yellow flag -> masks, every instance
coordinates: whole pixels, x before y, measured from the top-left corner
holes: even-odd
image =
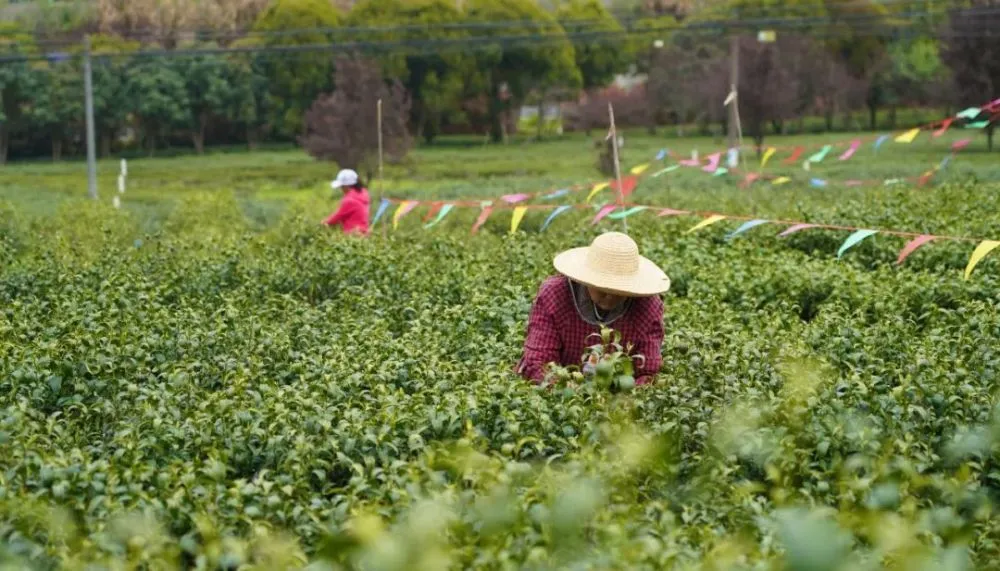
[[[773,184],[775,185],[786,184],[784,183],[790,182],[791,179],[787,177],[780,177],[775,179],[774,178]]]
[[[403,201],[398,207],[393,216],[393,220],[392,221],[394,230],[398,228],[398,224],[400,219],[417,205],[417,201]]]
[[[970,258],[966,268],[964,278],[968,280],[975,266],[988,254],[994,249],[1000,246],[1000,241],[984,240],[977,247]]]
[[[640,175],[644,172],[649,168],[650,164],[646,163],[647,164],[638,165],[632,168],[630,172],[635,175]]]
[[[523,218],[528,208],[521,206],[514,209],[511,221],[510,233],[513,234],[517,231],[517,229]]]
[[[920,129],[916,128],[906,132],[902,134],[895,138],[895,142],[900,143],[910,143],[920,134]]]
[[[594,196],[602,190],[609,187],[611,185],[607,182],[602,182],[604,183],[599,183],[595,185],[585,201],[589,203]]]
[[[712,215],[688,230],[686,233],[691,233],[725,219],[726,217],[722,215]]]
[[[769,160],[774,154],[776,152],[776,148],[770,146],[765,152],[761,160],[761,168],[764,168]]]

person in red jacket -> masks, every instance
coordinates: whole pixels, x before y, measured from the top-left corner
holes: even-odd
[[[339,172],[336,179],[331,183],[332,188],[343,190],[343,198],[337,211],[324,220],[324,224],[328,226],[341,225],[344,233],[359,233],[366,236],[369,232],[369,210],[370,198],[367,190],[355,171],[350,169],[344,169]]]
[[[670,279],[655,263],[640,255],[636,244],[628,235],[609,231],[597,237],[589,247],[575,248],[562,253],[555,258],[554,267],[560,275],[547,278],[540,288],[530,313],[522,357],[516,371],[526,379],[538,383],[544,379],[547,363],[555,363],[563,367],[582,364],[582,358],[587,347],[594,344],[593,334],[600,332],[602,325],[621,332],[623,345],[632,344],[635,354],[645,357],[636,364],[635,377],[638,385],[651,384],[661,367],[664,332],[664,304],[659,295],[669,290]]]

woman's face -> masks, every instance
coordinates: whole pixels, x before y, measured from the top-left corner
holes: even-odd
[[[587,286],[587,291],[590,298],[595,305],[600,309],[604,311],[609,311],[617,307],[626,300],[626,297],[606,292],[594,287]]]

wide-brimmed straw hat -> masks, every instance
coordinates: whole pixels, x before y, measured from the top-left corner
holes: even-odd
[[[670,289],[670,279],[656,264],[639,254],[637,244],[627,235],[617,232],[607,232],[594,239],[590,246],[571,249],[556,256],[554,260],[555,269],[560,273],[579,283],[614,294],[629,297],[644,297],[660,294]]]

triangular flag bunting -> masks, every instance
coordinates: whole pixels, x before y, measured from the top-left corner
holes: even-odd
[[[779,185],[787,183],[791,181],[791,179],[787,177],[782,176],[777,178],[773,180],[773,184],[775,185]]]
[[[631,174],[636,175],[640,175],[646,171],[650,166],[649,162],[645,164],[637,165],[630,170]]]
[[[429,210],[422,221],[426,222],[430,221],[438,212],[442,207],[444,203],[439,201],[431,203]]]
[[[597,213],[592,222],[592,224],[597,224],[601,220],[612,212],[618,207],[614,203],[609,205],[605,206]]]
[[[473,226],[471,232],[472,234],[476,234],[486,221],[489,217],[493,209],[492,206],[483,206],[480,214]]]
[[[400,203],[393,216],[393,229],[397,229],[400,219],[415,208],[420,203],[417,201],[405,201]]]
[[[741,184],[741,188],[747,188],[753,184],[757,180],[762,176],[758,173],[748,173],[745,177]]]
[[[982,121],[969,123],[965,125],[965,128],[974,129],[981,129],[985,128],[990,125],[990,121]]]
[[[671,209],[670,208],[666,208],[660,210],[657,215],[659,217],[672,216],[688,214],[687,211]]]
[[[727,218],[723,215],[711,215],[693,227],[686,231],[686,233],[692,233],[696,231],[716,223]]]
[[[860,139],[856,139],[851,142],[849,147],[843,154],[838,157],[838,160],[843,161],[850,159],[856,152],[860,147],[862,141]]]
[[[965,148],[971,143],[971,139],[963,139],[953,143],[951,148],[954,153]]]
[[[876,141],[874,145],[876,152],[889,137],[889,135],[881,135]]]
[[[431,222],[425,225],[425,229],[430,228],[438,224],[454,207],[451,203],[442,205],[439,210],[436,218]]]
[[[920,128],[915,128],[900,135],[895,138],[895,142],[900,143],[911,143],[918,136],[920,132]]]
[[[825,145],[820,151],[810,156],[808,160],[809,162],[818,163],[823,161],[832,149],[832,145]]]
[[[515,234],[527,210],[527,207],[519,206],[514,209],[512,216],[510,230],[510,234]]]
[[[521,193],[515,194],[501,196],[501,200],[509,204],[515,204],[523,201],[530,198],[530,195]]]
[[[981,113],[981,109],[977,107],[971,107],[959,112],[956,116],[956,118],[965,119],[975,119]]]
[[[953,118],[949,118],[944,120],[939,128],[933,132],[932,136],[936,138],[942,136],[947,130],[953,122],[954,120]]]
[[[540,230],[543,231],[548,227],[555,218],[564,212],[572,208],[571,206],[567,205],[563,205],[556,208],[547,218],[543,224]]]
[[[661,161],[666,158],[666,157],[669,153],[669,149],[661,149],[658,153],[655,158],[656,161]]]
[[[570,190],[568,189],[561,189],[553,192],[542,197],[544,199],[548,200],[558,198],[569,194]]]
[[[376,225],[387,210],[391,204],[390,200],[383,198],[380,203],[380,204],[372,221],[372,226]]]
[[[635,206],[626,210],[618,212],[614,212],[608,215],[608,219],[620,220],[632,215],[643,211],[647,209],[647,206]]]
[[[795,164],[803,153],[805,148],[800,146],[795,148],[790,156],[783,161],[783,163],[788,165]]]
[[[751,220],[746,222],[734,231],[727,235],[725,239],[730,240],[748,231],[749,230],[758,226],[769,222],[768,220],[759,219],[755,220]]]
[[[638,182],[637,176],[628,176],[623,178],[621,184],[622,190],[621,195],[625,197],[630,196],[636,187]],[[615,181],[610,184],[610,188],[617,194],[619,194],[619,186],[617,181]]]
[[[656,178],[664,174],[671,172],[680,168],[680,164],[676,164],[665,168],[653,174],[651,178]]]
[[[935,236],[929,235],[921,235],[908,242],[900,252],[897,261],[897,265],[902,264],[907,257],[919,248],[934,239],[935,239]]]
[[[766,165],[769,160],[775,153],[777,149],[773,147],[769,147],[764,153],[761,160],[760,168],[763,169]]]
[[[589,203],[594,196],[601,191],[609,187],[610,183],[606,182],[602,182],[595,185],[585,201]]]
[[[877,233],[877,231],[875,230],[860,229],[851,234],[840,247],[837,253],[837,257],[841,258],[845,252],[867,238]]]
[[[984,240],[976,248],[971,257],[965,270],[964,279],[968,280],[973,270],[982,259],[994,249],[1000,246],[1000,241]]]
[[[713,153],[707,157],[709,161],[702,169],[704,172],[713,173],[719,168],[719,164],[721,159],[721,153]]]
[[[815,178],[810,179],[810,184],[815,187],[824,187],[828,184],[826,180]]]
[[[728,173],[728,169],[725,167],[718,167],[713,174],[713,176],[720,176],[724,175]]]
[[[803,223],[799,223],[791,226],[779,234],[778,237],[785,237],[798,232],[804,230],[817,227],[816,224]]]

